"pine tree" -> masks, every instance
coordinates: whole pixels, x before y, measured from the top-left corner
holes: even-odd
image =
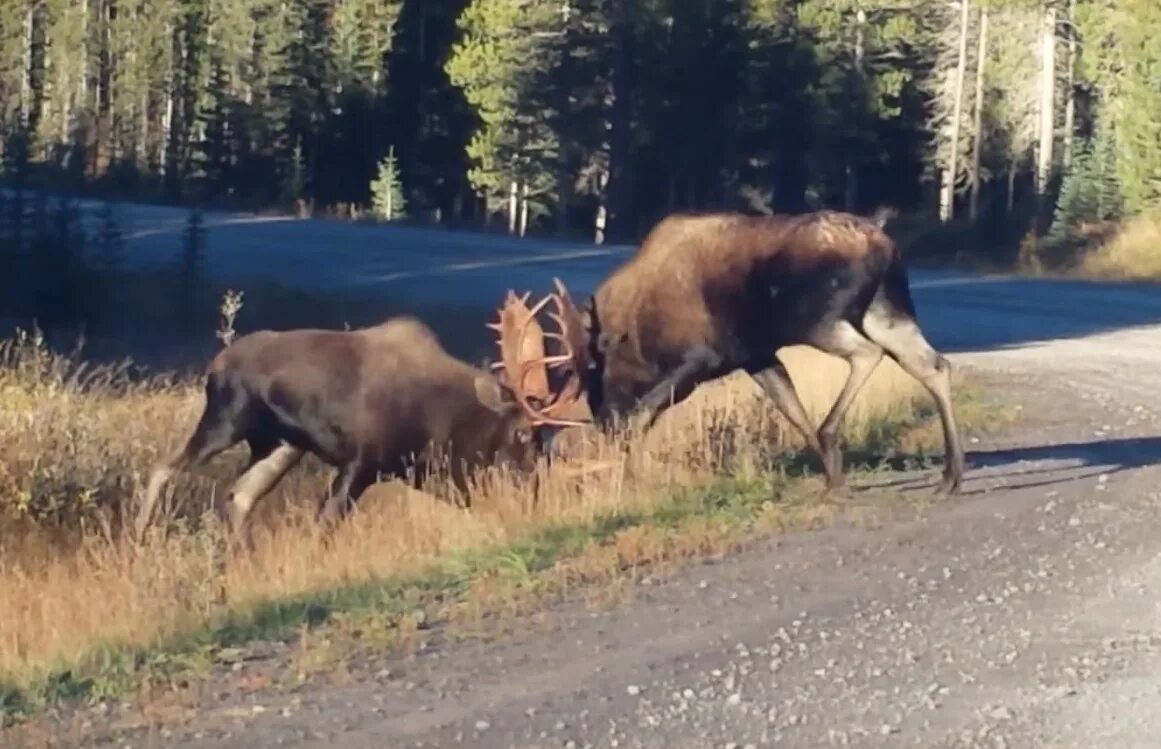
[[[27,179],[30,167],[27,148],[28,142],[24,128],[17,128],[5,138],[3,156],[0,166],[0,174],[3,178],[4,185],[12,190],[3,214],[0,218],[0,231],[7,239],[8,250],[16,263],[24,251],[28,234],[28,223],[27,210],[28,206]]]
[[[293,206],[304,197],[307,185],[306,168],[301,143],[296,143],[282,180],[282,186],[280,192],[280,202],[285,206]]]
[[[389,147],[388,154],[379,162],[377,178],[371,183],[372,203],[374,214],[383,220],[390,221],[406,217],[406,207],[402,181],[394,151],[394,145]]]
[[[1110,126],[1098,120],[1097,127],[1092,137],[1078,144],[1069,171],[1064,175],[1052,223],[1046,237],[1051,242],[1067,241],[1072,230],[1083,224],[1112,220],[1122,216],[1125,203],[1116,172],[1117,167],[1114,135]]]
[[[178,262],[178,319],[182,332],[189,335],[194,333],[197,301],[201,285],[206,247],[206,233],[201,209],[195,208],[190,211],[186,226],[183,232],[181,252]]]
[[[1158,78],[1161,73],[1161,5],[1151,0],[1126,0],[1120,4],[1123,45],[1127,53],[1122,86],[1122,106],[1115,109],[1115,130],[1121,153],[1117,169],[1127,207],[1135,213],[1161,210],[1161,154],[1158,147],[1161,142],[1161,88]]]
[[[545,102],[537,100],[537,71],[556,68],[552,46],[548,40],[561,32],[562,19],[560,0],[472,0],[457,22],[463,36],[453,47],[445,67],[448,77],[474,108],[481,122],[466,149],[472,164],[467,176],[471,184],[484,198],[490,212],[501,210],[517,191],[536,200],[535,210],[541,209],[542,199],[555,193],[559,138],[549,124],[553,117]],[[517,217],[510,212],[510,223]]]

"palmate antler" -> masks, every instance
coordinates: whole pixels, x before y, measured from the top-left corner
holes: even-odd
[[[584,342],[580,316],[560,279],[554,279],[557,290],[529,309],[527,303],[530,292],[520,297],[509,290],[504,306],[499,309],[499,321],[486,326],[498,332],[501,361],[492,365],[494,369],[504,369],[508,386],[534,425],[581,426],[588,422],[560,418],[559,414],[577,403],[582,395],[581,380],[584,363]],[[556,311],[548,314],[560,327],[560,333],[545,333],[535,317],[551,301],[555,303]],[[568,366],[571,370],[558,389],[551,387],[548,369]],[[563,352],[556,355],[546,355],[544,343],[546,337],[560,342]]]

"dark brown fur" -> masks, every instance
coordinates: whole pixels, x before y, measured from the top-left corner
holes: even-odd
[[[942,489],[956,491],[963,471],[963,456],[950,400],[950,364],[926,342],[917,324],[906,273],[898,248],[882,228],[887,213],[869,219],[842,212],[823,211],[799,216],[752,216],[737,214],[677,215],[666,218],[651,231],[636,254],[600,285],[584,309],[590,367],[584,377],[591,412],[603,424],[636,410],[644,411],[648,426],[671,404],[684,400],[699,383],[742,369],[751,374],[822,458],[831,487],[843,484],[842,461],[836,438],[846,410],[885,352],[927,387],[939,405],[948,457]],[[802,343],[845,358],[851,365],[851,375],[835,405],[816,433],[775,351]]]
[[[149,522],[162,487],[176,471],[198,466],[237,442],[248,442],[251,461],[218,512],[240,531],[250,510],[307,451],[340,470],[329,493],[318,505],[319,520],[338,519],[380,474],[403,479],[411,469],[417,483],[435,458],[449,458],[453,479],[466,497],[469,468],[504,461],[526,471],[533,467],[541,447],[540,437],[505,385],[492,375],[448,355],[427,325],[407,316],[355,331],[312,330],[260,331],[242,337],[223,350],[209,363],[206,380],[206,407],[187,445],[153,471],[140,518],[141,528]]]

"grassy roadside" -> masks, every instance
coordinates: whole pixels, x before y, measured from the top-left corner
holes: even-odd
[[[731,549],[754,535],[827,523],[840,508],[817,497],[818,480],[794,478],[804,467],[792,449],[763,466],[731,460],[732,470],[717,470],[687,487],[683,481],[666,482],[615,502],[590,502],[586,512],[570,513],[561,507],[497,541],[474,539],[387,574],[357,574],[350,564],[369,543],[383,543],[383,523],[395,520],[400,506],[386,501],[361,512],[343,544],[347,573],[330,577],[326,583],[275,590],[230,591],[236,599],[216,606],[148,642],[86,637],[81,648],[0,683],[0,707],[9,722],[79,700],[130,698],[175,689],[201,678],[254,642],[292,642],[293,672],[303,679],[310,671],[327,670],[369,648],[377,652],[404,645],[432,622],[468,624],[484,617],[533,611],[558,595],[582,586],[599,596],[615,594],[637,570]],[[857,470],[863,460],[897,462],[903,455],[921,464],[928,449],[940,450],[930,409],[915,403],[913,408],[868,421],[847,460]],[[214,569],[212,529],[194,529],[130,555],[115,546],[89,550],[86,563],[110,574],[165,558],[171,573]],[[285,566],[289,546],[302,551],[303,533],[287,526],[281,543],[271,538],[257,562],[225,576],[262,575],[272,558]],[[974,389],[961,384],[958,400],[967,429],[991,415]],[[334,548],[309,551],[299,564],[334,555]],[[455,512],[431,504],[417,514]]]
[[[795,528],[820,515],[819,505],[799,500],[783,478],[723,480],[710,487],[683,492],[652,510],[613,511],[584,521],[546,527],[508,543],[449,556],[412,575],[370,580],[287,597],[254,601],[237,610],[229,611],[205,628],[183,633],[149,648],[97,647],[84,659],[21,684],[0,685],[0,704],[11,719],[76,699],[124,697],[143,690],[193,679],[252,642],[293,641],[312,629],[314,641],[325,641],[327,653],[310,653],[313,668],[329,666],[337,648],[347,657],[371,643],[376,649],[401,643],[421,626],[495,614],[532,599],[539,601],[583,583],[606,582],[629,569],[724,548],[760,522]],[[308,667],[299,655],[298,672]]]
[[[1149,282],[1161,281],[1161,253],[1157,249],[1161,240],[1161,214],[1152,212],[1121,220],[1078,225],[1059,235],[1038,236],[1030,231],[1031,216],[1023,213],[971,223],[962,218],[943,225],[924,216],[901,216],[888,224],[888,231],[897,238],[909,265],[919,268],[950,269],[981,273],[1014,273],[1032,276],[1075,280]]]

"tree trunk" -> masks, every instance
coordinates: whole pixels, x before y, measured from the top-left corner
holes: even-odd
[[[148,77],[145,82],[138,83],[142,88],[138,105],[139,110],[137,113],[139,128],[137,136],[136,157],[140,169],[147,170],[151,169],[149,141],[151,135],[150,126],[150,93]]]
[[[516,180],[512,180],[510,184],[508,207],[508,230],[510,235],[516,233],[518,214],[518,192],[519,188]]]
[[[20,97],[20,115],[22,124],[26,129],[30,124],[30,118],[32,107],[32,70],[34,5],[28,4],[24,18],[22,38],[22,67]]]
[[[614,57],[612,76],[613,99],[611,107],[610,121],[611,129],[607,188],[608,232],[614,235],[625,234],[628,216],[628,205],[630,194],[628,179],[631,172],[629,164],[631,142],[633,71],[633,34],[632,25],[636,10],[636,0],[621,0],[613,4],[615,16],[613,20]]]
[[[967,38],[969,14],[969,0],[960,0],[960,21],[957,69],[953,89],[954,96],[949,149],[948,167],[945,173],[940,205],[940,219],[944,222],[951,220],[954,216],[955,185],[958,173],[958,156],[962,109],[963,91],[966,74],[967,50]]]
[[[526,181],[522,180],[521,183],[520,206],[519,225],[519,235],[522,239],[525,236],[527,228],[529,211],[528,204],[528,186]]]
[[[570,0],[565,0],[562,7],[562,18],[563,32],[566,42],[561,46],[556,89],[556,104],[560,125],[557,134],[559,141],[556,169],[557,200],[556,229],[558,235],[563,236],[567,234],[569,229],[569,207],[572,201],[571,144],[566,127],[571,120],[570,93],[572,70],[571,50],[572,46]]]
[[[608,172],[602,172],[599,178],[598,191],[598,197],[599,201],[594,224],[594,243],[600,245],[605,241],[606,231],[608,216],[606,194],[606,189],[609,180],[608,176]]]
[[[1054,5],[1047,5],[1040,36],[1040,85],[1038,111],[1039,118],[1036,180],[1036,191],[1038,198],[1043,198],[1047,191],[1053,168],[1055,81],[1056,72],[1055,57],[1055,29],[1056,13]]]
[[[89,24],[89,10],[90,0],[82,0],[81,9],[81,21],[83,44],[82,44],[78,100],[79,104],[78,108],[84,111],[88,106],[88,92],[90,56],[89,51],[90,33]]]
[[[1016,163],[1009,164],[1007,183],[1007,197],[1006,210],[1008,215],[1013,214],[1015,201],[1014,194],[1016,171]]]
[[[1075,24],[1075,6],[1076,0],[1068,0],[1068,48],[1067,75],[1065,93],[1065,110],[1064,133],[1062,157],[1063,166],[1066,172],[1070,167],[1072,162],[1075,133],[1075,90],[1074,92],[1077,52],[1077,37]]]
[[[976,80],[975,85],[974,137],[971,174],[971,188],[969,210],[969,217],[972,222],[977,220],[979,209],[980,177],[982,138],[982,116],[985,72],[987,51],[988,15],[986,8],[981,8],[979,15]]]
[[[113,49],[112,26],[113,19],[111,2],[106,2],[104,9],[104,44],[106,52],[106,66],[104,88],[106,111],[103,119],[105,124],[104,145],[105,154],[104,167],[99,171],[104,172],[117,158],[119,147],[118,139],[119,135],[115,126],[116,120],[117,94],[116,79],[116,61],[112,59],[112,53],[107,50]]]
[[[858,154],[858,146],[855,141],[848,144],[846,159],[845,172],[844,207],[846,211],[854,211],[858,197],[858,176],[856,159]],[[865,27],[867,19],[866,12],[861,6],[856,12],[856,22],[854,52],[855,71],[857,90],[862,91],[864,82]]]
[[[556,230],[558,235],[563,236],[568,233],[568,210],[571,199],[571,177],[562,157],[557,165],[556,181],[558,200],[556,216]]]
[[[161,156],[159,160],[161,167],[161,175],[164,182],[169,172],[169,168],[174,161],[173,156],[175,147],[172,128],[174,109],[174,99],[172,90],[167,87],[163,114],[161,140]]]

